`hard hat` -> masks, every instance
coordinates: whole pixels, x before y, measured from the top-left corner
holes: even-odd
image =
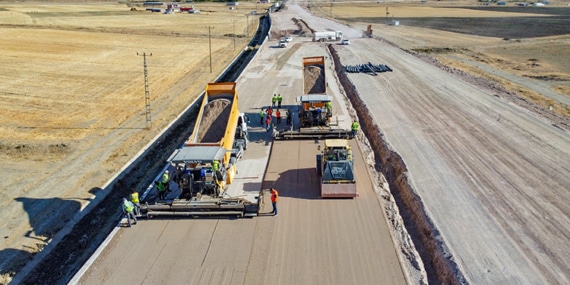
[[[127,201],[127,199],[125,198],[123,198],[123,202]]]
[[[167,171],[166,169],[165,173],[169,173],[168,169]]]

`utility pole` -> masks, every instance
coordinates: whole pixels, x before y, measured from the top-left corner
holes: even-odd
[[[330,12],[330,18],[333,18],[333,1],[331,1]]]
[[[234,30],[233,37],[233,42],[234,50],[235,52],[236,44],[236,21],[238,21],[234,19],[233,21],[232,19],[233,23]]]
[[[210,26],[205,26],[208,28],[209,38],[209,49],[210,65],[210,73],[212,73],[212,56],[211,39],[211,29],[214,27]]]
[[[145,89],[145,101],[146,119],[147,129],[149,129],[150,130],[152,125],[151,120],[150,98],[149,86],[148,81],[148,75],[146,57],[148,56],[152,56],[152,53],[148,54],[144,53],[140,54],[137,51],[137,55],[142,56],[143,56],[144,68]]]
[[[387,25],[388,23],[388,15],[390,14],[388,10],[389,8],[390,7],[386,7],[386,21],[385,19],[386,23]]]
[[[247,37],[249,40],[249,14],[246,14],[247,22]]]

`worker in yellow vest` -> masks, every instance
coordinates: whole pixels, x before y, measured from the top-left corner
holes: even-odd
[[[131,218],[132,220],[133,218],[135,226],[137,223],[137,219],[133,212],[135,207],[132,202],[129,201],[125,198],[123,198],[123,204],[122,206],[123,212],[127,219],[128,225],[128,227],[131,227]]]
[[[275,108],[277,101],[277,94],[274,94],[272,98],[272,107]]]
[[[281,108],[281,106],[283,98],[280,94],[278,94],[277,99],[278,104],[278,108]]]
[[[351,127],[352,131],[352,136],[355,137],[357,133],[359,126],[358,122],[355,120],[354,120]]]
[[[212,168],[214,172],[215,171],[219,170],[219,162],[216,160],[214,160],[212,164]]]
[[[134,188],[130,196],[130,200],[136,208],[134,210],[135,216],[139,217],[141,216],[140,209],[140,205],[139,194]]]

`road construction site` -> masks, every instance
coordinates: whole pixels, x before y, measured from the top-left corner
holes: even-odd
[[[292,4],[285,10],[272,14],[274,34],[303,30],[292,17],[299,18],[313,30],[340,29],[351,42],[348,46],[331,43],[313,43],[309,37],[296,37],[286,50],[273,48],[279,39],[268,39],[235,83],[240,94],[239,109],[252,119],[249,126],[250,143],[225,194],[231,197],[257,196],[259,216],[247,219],[213,217],[201,219],[158,217],[141,221],[132,228],[117,227],[98,250],[71,281],[83,284],[119,283],[264,284],[271,283],[294,284],[401,284],[405,283],[462,284],[567,284],[570,269],[564,261],[570,250],[567,245],[569,208],[565,193],[570,185],[570,140],[566,131],[567,120],[549,121],[546,109],[511,102],[513,95],[484,80],[475,80],[467,74],[444,68],[429,59],[411,54],[377,38],[361,38],[361,31],[310,14],[299,6]],[[316,156],[323,150],[324,140],[274,140],[275,132],[256,120],[260,109],[269,106],[272,94],[283,94],[285,108],[298,107],[297,96],[304,89],[302,59],[317,55],[326,56],[327,93],[333,96],[334,122],[347,130],[355,117],[362,126],[357,138],[349,141],[354,154],[354,170],[358,197],[347,199],[323,199]],[[343,67],[365,64],[369,62],[387,64],[393,71],[374,76],[364,73],[346,73]],[[278,217],[266,215],[271,209],[265,188],[278,188],[281,195]],[[277,125],[275,129],[286,131],[289,127]],[[62,278],[67,281],[75,271]],[[174,191],[169,199],[180,194]]]

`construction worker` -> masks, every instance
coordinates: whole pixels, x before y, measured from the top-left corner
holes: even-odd
[[[281,114],[278,108],[276,111],[276,121],[278,125],[281,123]]]
[[[283,98],[280,94],[278,94],[277,99],[278,104],[278,108],[281,108],[281,106]]]
[[[263,124],[263,121],[265,117],[265,113],[262,107],[259,114],[260,116],[260,124]]]
[[[328,114],[332,115],[332,105],[330,101],[327,101],[325,104],[326,109],[327,107]]]
[[[276,107],[275,106],[277,102],[277,94],[274,94],[272,98],[272,107]]]
[[[212,169],[213,171],[217,171],[219,168],[219,162],[216,160],[214,160],[212,164]]]
[[[291,125],[292,117],[291,119],[291,114],[288,108],[286,111],[286,119],[287,125]]]
[[[134,188],[130,196],[130,200],[133,204],[135,206],[134,211],[135,216],[141,216],[140,209],[140,205],[139,194]]]
[[[155,183],[157,190],[159,198],[159,200],[165,200],[167,196],[166,194],[166,190],[164,184],[158,181],[155,181]]]
[[[166,170],[163,175],[161,179],[161,183],[164,185],[165,191],[170,192],[169,183],[170,181],[169,172],[170,171]]]
[[[269,114],[266,119],[266,129],[269,133],[272,118]]]
[[[351,126],[352,132],[352,136],[355,137],[357,133],[359,126],[358,122],[355,120],[354,120]]]
[[[123,203],[122,208],[124,215],[125,216],[126,216],[128,223],[128,227],[131,227],[131,217],[134,221],[135,226],[137,223],[137,219],[133,212],[135,207],[132,202],[129,201],[125,198],[123,198]]]
[[[278,194],[278,192],[275,188],[271,188],[271,200],[273,208],[272,212],[271,213],[275,216],[277,216],[278,212],[277,211]]]
[[[271,117],[273,113],[273,109],[270,107],[268,107],[267,112],[267,116],[270,117]]]

